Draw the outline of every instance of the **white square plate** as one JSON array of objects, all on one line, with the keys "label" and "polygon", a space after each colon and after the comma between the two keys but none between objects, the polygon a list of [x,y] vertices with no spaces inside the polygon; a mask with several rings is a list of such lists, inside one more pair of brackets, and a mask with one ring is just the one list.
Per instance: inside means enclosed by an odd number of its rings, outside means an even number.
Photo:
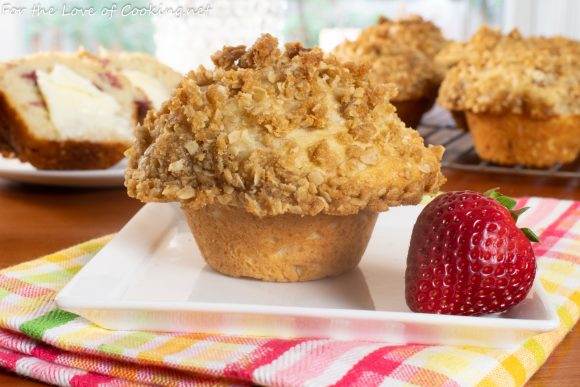
[{"label": "white square plate", "polygon": [[111,168],[98,170],[40,170],[29,164],[14,158],[5,158],[0,156],[0,178],[22,183],[58,186],[83,187],[118,187],[123,186],[125,169],[127,162],[123,160]]},{"label": "white square plate", "polygon": [[268,283],[255,280],[231,278],[216,273],[205,264],[178,206],[173,204],[148,204],[121,230],[115,238],[92,259],[58,295],[57,302],[61,308],[80,315],[102,327],[118,330],[135,330],[219,333],[284,337],[323,337],[380,341],[392,343],[464,344],[510,348],[534,334],[555,329],[559,322],[538,283],[526,299],[506,313],[480,317],[453,316],[413,313],[407,308],[404,297],[404,274],[407,250],[413,225],[422,207],[401,207],[392,209],[380,216],[359,268],[339,277],[301,283]]}]

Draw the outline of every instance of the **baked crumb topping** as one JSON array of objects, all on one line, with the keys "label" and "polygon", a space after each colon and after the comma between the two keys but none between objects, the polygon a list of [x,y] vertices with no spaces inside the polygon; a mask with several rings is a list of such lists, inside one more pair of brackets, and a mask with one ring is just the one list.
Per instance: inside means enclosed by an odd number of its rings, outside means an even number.
[{"label": "baked crumb topping", "polygon": [[447,42],[439,28],[433,23],[424,19],[418,15],[411,15],[407,17],[398,19],[390,19],[383,16],[379,17],[377,31],[373,32],[369,28],[361,33],[364,34],[373,34],[378,33],[385,39],[392,39],[397,41],[408,47],[417,49],[430,58],[432,58],[444,47]]},{"label": "baked crumb topping", "polygon": [[433,56],[445,45],[445,41],[439,29],[432,23],[424,20],[417,16],[404,19],[392,20],[381,17],[378,23],[363,30],[357,39],[353,41],[346,41],[334,49],[334,54],[343,61],[357,61],[368,62],[371,68],[370,76],[371,82],[378,83],[386,82],[395,84],[399,93],[392,100],[399,101],[418,99],[425,97],[433,97],[441,80],[439,73],[434,65]]},{"label": "baked crumb topping", "polygon": [[251,47],[226,47],[211,57],[217,68],[209,70],[202,67],[186,76],[170,101],[157,113],[150,112],[142,125],[136,129],[136,142],[128,152],[129,164],[126,174],[128,194],[144,201],[176,201],[195,209],[214,203],[241,207],[258,216],[290,213],[304,215],[328,214],[349,215],[366,208],[372,211],[385,211],[390,206],[417,203],[423,194],[436,192],[445,179],[439,170],[443,147],[425,147],[419,134],[402,123],[388,100],[395,93],[392,85],[369,83],[366,66],[340,62],[333,56],[324,56],[320,48],[307,49],[296,43],[287,44],[284,51],[279,49],[277,40],[270,35],[264,35]]},{"label": "baked crumb topping", "polygon": [[496,29],[484,25],[477,30],[472,36],[468,42],[452,41],[447,41],[435,57],[435,62],[442,69],[444,73],[460,62],[463,58],[468,58],[471,52],[489,51],[501,40],[502,34]]},{"label": "baked crumb topping", "polygon": [[535,118],[543,118],[559,115],[580,115],[580,42],[561,37],[540,37],[524,38],[516,29],[504,37],[496,31],[487,29],[479,32],[468,42],[462,56],[455,67],[450,70],[442,84],[439,96],[439,103],[448,109],[469,111],[476,113],[488,113],[499,114],[504,113],[525,114]]}]

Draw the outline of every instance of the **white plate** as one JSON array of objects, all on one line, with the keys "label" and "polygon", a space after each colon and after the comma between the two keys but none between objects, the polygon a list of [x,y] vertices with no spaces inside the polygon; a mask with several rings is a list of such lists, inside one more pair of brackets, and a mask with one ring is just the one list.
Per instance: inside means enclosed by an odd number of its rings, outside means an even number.
[{"label": "white plate", "polygon": [[39,170],[28,163],[24,163],[16,159],[9,159],[0,157],[0,178],[23,183],[59,186],[84,187],[108,187],[123,186],[126,163],[125,159],[109,169],[95,170],[68,170],[64,171],[56,170]]},{"label": "white plate", "polygon": [[408,245],[413,224],[420,211],[420,207],[398,207],[380,216],[362,262],[356,270],[339,277],[303,283],[269,283],[248,279],[235,279],[218,274],[205,265],[178,206],[171,204],[148,204],[127,224],[115,238],[92,259],[58,295],[57,302],[61,308],[80,315],[103,327],[118,330],[136,330],[220,333],[285,337],[329,337],[343,339],[377,340],[394,343],[467,344],[497,347],[510,347],[537,333],[555,329],[559,323],[550,307],[538,283],[525,301],[504,314],[481,317],[449,316],[409,312],[404,299],[404,270]]}]

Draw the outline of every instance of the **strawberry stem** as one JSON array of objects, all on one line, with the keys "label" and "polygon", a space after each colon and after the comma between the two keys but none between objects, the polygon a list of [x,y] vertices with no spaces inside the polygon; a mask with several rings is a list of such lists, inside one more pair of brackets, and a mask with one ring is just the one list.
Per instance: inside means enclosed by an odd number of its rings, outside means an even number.
[{"label": "strawberry stem", "polygon": [[512,210],[515,206],[517,202],[516,201],[516,200],[508,196],[504,195],[499,192],[499,188],[495,188],[485,192],[484,195],[488,197],[497,201],[509,210]]},{"label": "strawberry stem", "polygon": [[493,188],[488,190],[483,193],[484,196],[488,197],[493,198],[493,196],[497,195],[500,188],[499,187],[495,187]]},{"label": "strawberry stem", "polygon": [[[484,192],[484,196],[488,197],[498,202],[507,209],[516,223],[519,217],[519,216],[529,209],[529,207],[524,207],[514,210],[515,205],[518,204],[516,200],[508,196],[501,194],[498,187],[490,189]],[[519,228],[531,242],[540,242],[539,237],[529,228]]]},{"label": "strawberry stem", "polygon": [[521,228],[522,231],[531,242],[536,242],[536,243],[540,242],[539,238],[535,233],[534,231],[529,228]]}]

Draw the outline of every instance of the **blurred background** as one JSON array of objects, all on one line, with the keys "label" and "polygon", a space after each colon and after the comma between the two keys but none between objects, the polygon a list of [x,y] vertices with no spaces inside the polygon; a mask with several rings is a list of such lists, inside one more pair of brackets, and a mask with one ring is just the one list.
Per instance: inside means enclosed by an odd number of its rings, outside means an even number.
[{"label": "blurred background", "polygon": [[[574,0],[314,0],[176,0],[150,2],[146,0],[116,1],[92,0],[59,1],[43,0],[14,0],[0,2],[0,60],[10,59],[27,53],[45,50],[75,50],[79,45],[93,51],[101,47],[154,53],[163,61],[180,71],[185,72],[202,64],[209,64],[209,55],[226,44],[249,44],[262,32],[270,32],[285,41],[298,40],[309,46],[320,44],[324,49],[330,49],[344,38],[355,38],[359,28],[374,23],[379,15],[398,17],[410,14],[419,14],[437,24],[448,38],[462,40],[468,38],[483,22],[506,31],[516,27],[526,34],[554,35],[559,34],[578,39],[580,35],[580,1]],[[95,9],[93,15],[81,14],[91,8]],[[187,9],[193,10],[188,16],[182,12]],[[49,11],[51,6],[54,10],[52,15]]]}]

